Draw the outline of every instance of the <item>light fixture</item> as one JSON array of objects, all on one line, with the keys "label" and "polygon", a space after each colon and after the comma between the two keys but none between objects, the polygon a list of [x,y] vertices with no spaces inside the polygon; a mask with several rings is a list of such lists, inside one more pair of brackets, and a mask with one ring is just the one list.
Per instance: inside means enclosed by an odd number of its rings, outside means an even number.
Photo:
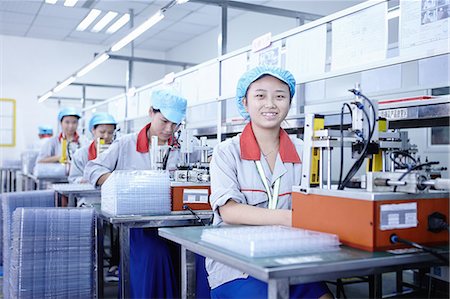
[{"label": "light fixture", "polygon": [[45,0],[45,3],[50,4],[54,4],[58,1],[56,0]]},{"label": "light fixture", "polygon": [[118,14],[117,12],[109,11],[108,12],[104,17],[99,20],[97,24],[90,30],[93,32],[99,32],[109,24]]},{"label": "light fixture", "polygon": [[76,73],[76,77],[80,77],[86,74],[93,69],[105,61],[109,58],[109,55],[106,53],[104,53],[102,54],[95,58],[96,59]]},{"label": "light fixture", "polygon": [[39,96],[38,103],[42,103],[43,102],[53,95],[53,91],[50,91],[48,92],[42,96],[40,98]]},{"label": "light fixture", "polygon": [[183,4],[189,1],[190,0],[176,0],[177,4]]},{"label": "light fixture", "polygon": [[121,17],[106,30],[106,33],[110,34],[114,33],[122,27],[127,23],[129,22],[130,18],[130,14],[125,14]]},{"label": "light fixture", "polygon": [[129,43],[138,37],[142,34],[147,30],[163,19],[165,17],[164,16],[160,9],[159,11],[144,22],[126,36],[119,41],[111,47],[111,51],[115,52],[121,49]]},{"label": "light fixture", "polygon": [[78,31],[82,31],[86,30],[87,27],[100,15],[101,11],[97,9],[92,9],[89,13],[79,24],[76,29]]},{"label": "light fixture", "polygon": [[64,5],[64,6],[69,7],[74,7],[78,1],[79,0],[65,0]]},{"label": "light fixture", "polygon": [[74,76],[72,76],[70,77],[55,87],[53,90],[54,93],[57,93],[69,85],[76,80],[76,77]]}]

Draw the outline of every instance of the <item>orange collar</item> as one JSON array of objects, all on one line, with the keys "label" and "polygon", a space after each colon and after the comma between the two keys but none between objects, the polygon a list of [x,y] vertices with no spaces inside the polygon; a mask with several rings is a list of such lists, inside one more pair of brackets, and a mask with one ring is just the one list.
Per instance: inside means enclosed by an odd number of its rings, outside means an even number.
[{"label": "orange collar", "polygon": [[95,144],[95,139],[91,144],[88,149],[88,160],[92,160],[96,159],[97,155],[97,152]]},{"label": "orange collar", "polygon": [[[260,149],[253,132],[250,121],[245,127],[241,135],[240,139],[241,159],[246,160],[260,160],[261,154]],[[281,158],[284,163],[301,163],[300,157],[299,157],[295,147],[285,130],[280,127],[280,144],[279,151]]]},{"label": "orange collar", "polygon": [[[151,128],[151,123],[149,123],[143,128],[142,128],[138,134],[137,138],[136,151],[142,153],[148,153],[149,151],[149,143],[147,135],[147,131]],[[173,146],[177,146],[178,144],[175,139],[171,137],[168,141],[168,144]]]},{"label": "orange collar", "polygon": [[[73,140],[71,141],[78,143],[79,138],[79,134],[78,136],[77,132],[75,132],[73,138]],[[63,138],[63,133],[61,132],[58,137],[58,139],[60,142]]]}]

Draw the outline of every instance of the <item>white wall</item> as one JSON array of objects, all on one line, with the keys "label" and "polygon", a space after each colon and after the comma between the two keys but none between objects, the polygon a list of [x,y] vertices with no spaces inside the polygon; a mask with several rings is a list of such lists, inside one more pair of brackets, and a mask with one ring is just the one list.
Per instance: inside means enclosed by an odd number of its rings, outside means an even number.
[{"label": "white wall", "polygon": [[[58,82],[67,78],[92,60],[95,52],[104,52],[104,47],[84,44],[8,36],[0,36],[0,98],[11,98],[16,100],[16,146],[12,148],[4,147],[0,148],[1,153],[0,161],[4,159],[19,159],[21,152],[37,141],[38,125],[50,124],[56,132],[58,105],[56,100],[49,100],[39,105],[36,97],[45,93],[55,86]],[[80,79],[75,82],[115,84],[124,85],[127,66],[127,62],[114,60],[106,62]],[[159,65],[136,63],[134,71],[134,81],[137,86],[160,79],[165,73],[165,66]],[[98,98],[107,98],[119,93],[119,90],[92,88],[87,88],[87,97]],[[57,94],[61,96],[72,96],[81,97],[81,87],[69,87]],[[136,51],[135,55],[156,58],[164,58],[164,52],[142,52]],[[76,101],[63,101],[62,105],[80,107],[80,103]],[[127,55],[125,50],[121,55]]]},{"label": "white wall", "polygon": [[[227,52],[231,52],[250,45],[253,39],[269,32],[274,36],[294,28],[299,25],[295,19],[265,14],[246,12],[228,21],[228,35]],[[218,56],[218,46],[217,39],[221,29],[218,27],[210,31],[174,48],[167,52],[167,59],[175,59],[183,61],[203,62],[214,58]],[[360,0],[330,1],[324,1],[286,0],[282,1],[278,0],[273,0],[264,4],[264,6],[271,6],[271,4],[278,7],[293,10],[322,15],[328,15],[365,1]],[[218,7],[216,15],[219,25],[221,18],[221,13]],[[229,7],[229,11],[234,10]]]}]

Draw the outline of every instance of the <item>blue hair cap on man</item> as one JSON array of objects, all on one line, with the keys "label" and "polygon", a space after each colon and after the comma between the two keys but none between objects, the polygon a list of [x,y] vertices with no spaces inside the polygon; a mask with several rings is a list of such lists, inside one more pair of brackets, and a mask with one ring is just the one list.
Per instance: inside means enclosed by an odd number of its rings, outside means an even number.
[{"label": "blue hair cap on man", "polygon": [[166,119],[173,123],[180,124],[185,117],[187,105],[187,100],[173,91],[171,90],[157,90],[152,93],[152,107],[160,111]]},{"label": "blue hair cap on man", "polygon": [[295,79],[292,74],[288,71],[277,67],[269,66],[258,66],[244,73],[239,80],[237,85],[236,96],[236,102],[240,113],[245,119],[249,119],[249,115],[243,103],[243,100],[247,93],[249,86],[255,81],[265,75],[269,75],[274,77],[287,84],[289,88],[290,94],[290,99],[292,99],[295,93],[295,87],[296,83]]}]

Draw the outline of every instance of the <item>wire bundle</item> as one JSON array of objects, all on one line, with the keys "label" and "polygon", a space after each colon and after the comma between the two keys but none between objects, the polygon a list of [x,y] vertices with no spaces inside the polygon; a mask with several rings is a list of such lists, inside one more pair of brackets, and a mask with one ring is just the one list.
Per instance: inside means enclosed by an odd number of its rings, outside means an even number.
[{"label": "wire bundle", "polygon": [[360,156],[355,162],[352,166],[343,180],[342,181],[343,163],[343,120],[344,108],[347,107],[351,114],[351,109],[349,105],[345,103],[342,107],[341,112],[341,121],[340,125],[341,137],[341,155],[340,172],[338,188],[339,190],[343,190],[353,177],[359,169],[363,163],[368,151],[369,145],[371,141],[375,128],[375,124],[377,119],[375,109],[371,101],[364,95],[359,91],[354,89],[348,90],[353,93],[357,96],[364,98],[369,104],[372,111],[373,117],[373,123],[372,123],[364,105],[358,102],[353,103],[359,108],[357,109],[361,109],[365,116],[368,122],[369,133],[366,141],[362,133],[361,136],[363,139],[364,145]]}]

